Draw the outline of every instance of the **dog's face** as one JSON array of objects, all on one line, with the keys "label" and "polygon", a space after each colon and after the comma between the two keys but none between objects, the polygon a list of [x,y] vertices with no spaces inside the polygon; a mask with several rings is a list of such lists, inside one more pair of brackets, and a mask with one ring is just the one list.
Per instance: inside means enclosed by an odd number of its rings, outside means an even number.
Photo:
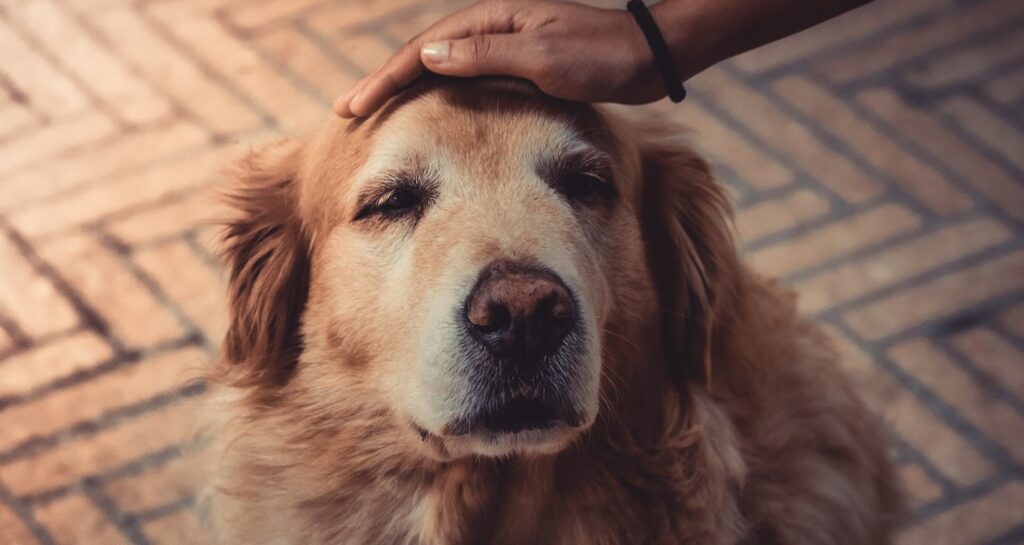
[{"label": "dog's face", "polygon": [[[609,321],[614,309],[653,303],[655,288],[639,216],[642,207],[642,159],[601,115],[589,108],[546,100],[519,85],[491,81],[470,86],[440,86],[396,102],[377,117],[357,126],[329,125],[310,143],[275,164],[292,174],[256,169],[259,184],[274,186],[280,212],[252,236],[253,209],[235,226],[232,260],[236,318],[227,342],[229,359],[251,359],[253,341],[269,343],[258,354],[295,357],[297,367],[279,371],[276,382],[287,382],[289,373],[312,373],[320,401],[343,403],[355,390],[420,441],[438,443],[445,456],[556,452],[591,425],[598,415]],[[260,278],[279,286],[276,293],[257,295]],[[245,312],[268,314],[254,324],[242,324]],[[277,308],[264,309],[257,296],[278,300]],[[276,239],[271,250],[245,249],[245,244],[263,245]]]}]

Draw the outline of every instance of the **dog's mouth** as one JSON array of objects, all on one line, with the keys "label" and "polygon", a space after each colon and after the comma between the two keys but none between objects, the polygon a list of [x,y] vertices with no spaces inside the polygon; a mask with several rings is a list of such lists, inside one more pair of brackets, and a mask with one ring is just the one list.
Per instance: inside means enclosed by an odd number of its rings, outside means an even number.
[{"label": "dog's mouth", "polygon": [[457,419],[446,425],[442,431],[443,436],[460,436],[472,433],[490,436],[513,434],[535,430],[545,430],[561,425],[572,427],[578,426],[581,418],[574,413],[566,410],[538,395],[514,395],[500,402],[490,404],[468,417]]}]

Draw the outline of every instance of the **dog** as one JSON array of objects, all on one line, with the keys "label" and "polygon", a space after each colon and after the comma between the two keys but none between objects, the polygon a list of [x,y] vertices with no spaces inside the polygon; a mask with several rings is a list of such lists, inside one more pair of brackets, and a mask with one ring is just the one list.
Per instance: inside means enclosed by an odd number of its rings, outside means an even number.
[{"label": "dog", "polygon": [[828,338],[795,311],[795,296],[744,266],[732,241],[729,202],[706,164],[674,127],[627,112],[547,98],[526,82],[490,78],[458,80],[437,77],[412,86],[367,120],[329,122],[310,138],[250,154],[233,175],[230,198],[237,215],[226,223],[224,255],[229,271],[230,322],[221,360],[209,374],[208,470],[200,509],[215,544],[641,544],[880,545],[889,543],[903,505],[884,433],[839,372]]}]

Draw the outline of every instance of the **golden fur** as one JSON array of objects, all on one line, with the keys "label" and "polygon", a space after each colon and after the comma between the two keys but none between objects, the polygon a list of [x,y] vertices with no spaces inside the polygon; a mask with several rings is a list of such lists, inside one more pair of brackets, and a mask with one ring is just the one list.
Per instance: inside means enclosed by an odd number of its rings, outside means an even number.
[{"label": "golden fur", "polygon": [[[554,101],[518,84],[491,80],[455,82],[426,82],[363,123],[332,121],[311,139],[255,154],[241,163],[231,190],[238,217],[227,224],[225,256],[230,268],[231,323],[221,364],[211,374],[209,478],[201,505],[215,544],[638,544],[885,545],[901,506],[883,432],[842,378],[826,336],[796,314],[793,295],[743,266],[730,236],[728,203],[702,158],[679,140],[676,129],[628,120],[612,111]],[[600,321],[600,407],[590,426],[551,453],[468,454],[434,434],[422,440],[399,416],[420,407],[403,366],[414,355],[404,337],[419,337],[448,270],[486,262],[510,252],[545,251],[564,240]],[[469,176],[459,201],[399,237],[379,227],[351,228],[356,173],[366,171],[372,154],[393,143],[388,138],[446,150]],[[523,198],[521,189],[500,189],[505,157],[529,140],[560,138],[553,122],[567,123],[612,156],[621,198],[615,205],[577,217],[543,193]],[[381,255],[406,247],[398,266]],[[384,162],[402,160],[397,151]]]}]

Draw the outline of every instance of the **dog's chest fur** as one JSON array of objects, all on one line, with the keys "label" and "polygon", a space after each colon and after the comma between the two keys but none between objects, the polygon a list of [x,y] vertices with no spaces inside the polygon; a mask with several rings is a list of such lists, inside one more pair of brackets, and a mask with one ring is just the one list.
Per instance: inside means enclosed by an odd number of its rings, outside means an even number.
[{"label": "dog's chest fur", "polygon": [[[742,532],[737,497],[745,469],[732,434],[713,434],[713,441],[700,430],[709,426],[717,430],[732,428],[725,417],[698,396],[684,422],[668,414],[658,442],[644,446],[625,438],[602,439],[598,429],[580,445],[556,456],[514,461],[478,460],[416,466],[403,459],[384,464],[375,451],[349,452],[346,463],[335,464],[333,474],[324,463],[331,452],[311,452],[293,441],[272,457],[263,446],[237,441],[231,449],[260,449],[264,460],[276,459],[275,467],[260,463],[255,455],[221,476],[221,493],[212,494],[208,508],[221,511],[213,518],[232,521],[221,537],[227,543],[272,544],[276,545],[369,543],[447,545],[547,543],[552,544],[700,543],[711,545],[734,543]],[[248,481],[252,474],[266,476],[260,483]]]}]

